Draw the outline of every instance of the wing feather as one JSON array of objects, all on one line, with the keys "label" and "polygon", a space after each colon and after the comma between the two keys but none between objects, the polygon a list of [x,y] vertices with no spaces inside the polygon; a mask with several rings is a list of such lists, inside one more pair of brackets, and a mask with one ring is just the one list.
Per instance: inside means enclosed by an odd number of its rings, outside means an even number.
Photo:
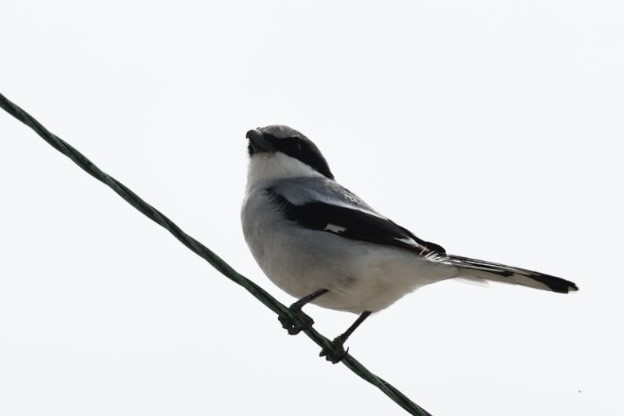
[{"label": "wing feather", "polygon": [[414,251],[421,255],[444,254],[445,250],[439,245],[421,240],[408,230],[398,225],[392,221],[373,212],[356,207],[351,207],[343,205],[335,205],[322,201],[310,201],[298,204],[293,203],[286,197],[271,187],[267,192],[282,209],[287,219],[307,228],[335,234],[345,238],[398,247]]}]

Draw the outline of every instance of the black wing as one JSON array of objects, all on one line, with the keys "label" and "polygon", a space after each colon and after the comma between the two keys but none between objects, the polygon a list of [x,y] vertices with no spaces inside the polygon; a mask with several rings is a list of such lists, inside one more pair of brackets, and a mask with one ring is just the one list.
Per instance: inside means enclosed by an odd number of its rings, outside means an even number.
[{"label": "black wing", "polygon": [[346,238],[380,244],[394,246],[415,251],[422,255],[434,253],[445,254],[445,250],[439,245],[421,240],[408,230],[385,218],[356,209],[342,206],[333,205],[317,201],[296,205],[280,194],[269,188],[268,193],[282,208],[286,218],[307,228],[336,234]]}]

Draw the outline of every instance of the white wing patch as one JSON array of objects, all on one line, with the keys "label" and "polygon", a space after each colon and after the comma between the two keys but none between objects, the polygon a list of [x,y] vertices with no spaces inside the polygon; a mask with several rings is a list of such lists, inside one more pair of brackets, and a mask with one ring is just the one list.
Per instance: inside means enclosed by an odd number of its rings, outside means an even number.
[{"label": "white wing patch", "polygon": [[417,243],[411,238],[395,238],[396,240],[415,247],[420,247],[418,243]]},{"label": "white wing patch", "polygon": [[324,227],[324,231],[328,231],[337,233],[344,232],[347,228],[332,224],[327,224],[325,228]]},{"label": "white wing patch", "polygon": [[420,254],[422,255],[428,250],[426,247],[419,244],[411,238],[396,238],[397,241],[400,241],[406,244],[419,249],[421,250]]}]

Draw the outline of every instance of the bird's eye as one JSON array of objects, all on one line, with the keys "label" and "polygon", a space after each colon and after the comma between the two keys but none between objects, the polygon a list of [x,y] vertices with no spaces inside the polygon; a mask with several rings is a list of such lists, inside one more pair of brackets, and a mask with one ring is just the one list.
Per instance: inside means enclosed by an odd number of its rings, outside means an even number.
[{"label": "bird's eye", "polygon": [[298,138],[294,137],[290,137],[290,138],[284,140],[283,143],[288,150],[292,153],[297,154],[301,154],[303,151],[303,146],[301,142]]}]

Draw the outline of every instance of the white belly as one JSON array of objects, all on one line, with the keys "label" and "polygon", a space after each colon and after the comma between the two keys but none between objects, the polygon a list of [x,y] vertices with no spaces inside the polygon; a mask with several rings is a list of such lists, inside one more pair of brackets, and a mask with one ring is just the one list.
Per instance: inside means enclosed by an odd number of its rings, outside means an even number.
[{"label": "white belly", "polygon": [[[300,298],[324,287],[330,291],[312,302],[327,308],[358,313],[365,311],[375,312],[387,307],[408,293],[422,286],[452,277],[457,274],[455,268],[430,261],[408,250],[349,239],[324,231],[308,230],[282,219],[280,212],[265,208],[271,206],[265,195],[256,195],[243,203],[242,218],[244,234],[251,251],[262,270],[277,286],[296,298]],[[254,213],[252,220],[250,212]]]}]

